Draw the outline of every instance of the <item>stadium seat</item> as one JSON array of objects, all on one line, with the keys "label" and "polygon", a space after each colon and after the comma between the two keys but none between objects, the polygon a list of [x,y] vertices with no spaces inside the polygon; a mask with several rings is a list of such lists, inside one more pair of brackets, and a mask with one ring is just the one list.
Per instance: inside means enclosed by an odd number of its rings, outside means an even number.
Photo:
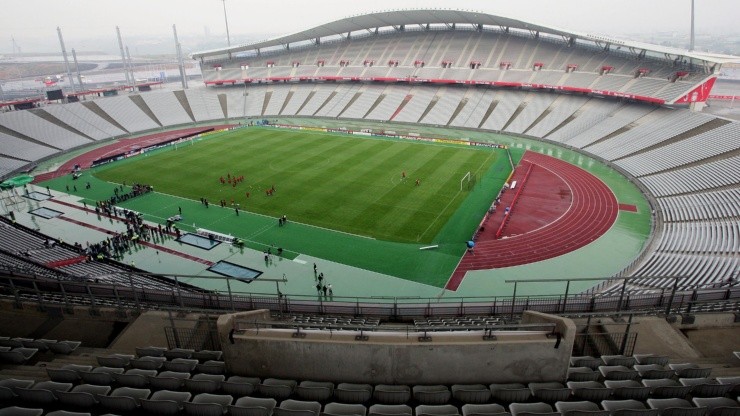
[{"label": "stadium seat", "polygon": [[344,403],[351,403],[362,404],[367,402],[371,399],[373,392],[373,388],[370,384],[339,383],[334,390],[334,398],[338,401]]},{"label": "stadium seat", "polygon": [[680,378],[679,383],[684,386],[691,386],[691,390],[690,393],[692,397],[697,398],[722,397],[729,393],[733,385],[721,384],[716,380],[705,378]]},{"label": "stadium seat", "polygon": [[669,368],[675,371],[676,376],[679,378],[705,378],[710,376],[711,372],[711,368],[702,368],[697,365],[693,363],[677,363],[675,364],[668,364]]},{"label": "stadium seat", "polygon": [[41,416],[45,410],[42,408],[29,408],[14,406],[10,407],[2,408],[0,410],[0,416]]},{"label": "stadium seat", "polygon": [[191,398],[191,392],[184,392],[164,390],[160,390],[153,393],[149,399],[141,399],[140,402],[142,409],[152,414],[163,415],[176,415],[180,413],[184,407],[183,403],[189,401]]},{"label": "stadium seat", "polygon": [[595,402],[587,401],[576,401],[572,402],[562,401],[555,402],[555,409],[563,416],[609,416],[610,412],[606,410],[601,410]]},{"label": "stadium seat", "polygon": [[111,354],[106,356],[96,356],[96,360],[100,366],[116,368],[125,368],[129,366],[130,360],[135,358],[135,355],[123,354]]},{"label": "stadium seat", "polygon": [[51,381],[41,381],[28,388],[16,387],[14,390],[20,400],[37,405],[46,405],[51,404],[57,401],[56,392],[59,391],[69,391],[73,388],[73,383],[62,383]]},{"label": "stadium seat", "polygon": [[650,354],[634,354],[633,356],[636,360],[638,364],[645,365],[655,364],[664,367],[668,364],[669,358],[666,356]]},{"label": "stadium seat", "polygon": [[164,351],[164,355],[168,360],[172,360],[180,358],[185,359],[190,359],[195,351],[193,349],[175,348]]},{"label": "stadium seat", "polygon": [[519,402],[526,402],[531,396],[531,392],[529,388],[520,383],[509,383],[507,384],[490,384],[489,387],[491,391],[493,399],[498,402],[508,403]]},{"label": "stadium seat", "polygon": [[200,373],[210,374],[221,375],[225,374],[225,364],[223,361],[209,360],[202,363],[198,363],[195,368],[195,372],[196,371]]},{"label": "stadium seat", "polygon": [[640,401],[646,400],[649,396],[651,388],[643,385],[639,382],[635,380],[605,380],[604,383],[606,387],[612,389],[614,398],[629,400],[630,399]]},{"label": "stadium seat", "polygon": [[552,406],[546,403],[540,402],[533,403],[511,403],[509,407],[512,416],[560,416],[560,413],[554,412]]},{"label": "stadium seat", "polygon": [[204,363],[211,361],[222,361],[223,352],[218,350],[200,350],[198,351],[193,351],[190,358],[199,360],[199,362]]},{"label": "stadium seat", "polygon": [[510,413],[506,412],[505,408],[499,404],[495,404],[464,404],[461,408],[463,416],[510,416]]},{"label": "stadium seat", "polygon": [[676,373],[672,370],[657,364],[637,364],[632,367],[636,370],[642,379],[652,379],[671,378]]},{"label": "stadium seat", "polygon": [[677,398],[681,399],[687,396],[691,390],[691,386],[684,386],[672,379],[647,379],[642,380],[642,384],[651,389],[650,393],[650,397],[655,398]]},{"label": "stadium seat", "polygon": [[321,405],[319,402],[309,401],[302,401],[289,399],[281,402],[280,405],[273,410],[273,414],[277,416],[319,416],[321,409]]},{"label": "stadium seat", "polygon": [[571,393],[570,389],[565,387],[562,383],[556,382],[533,382],[528,385],[532,394],[533,399],[549,403],[554,403],[558,401],[564,401],[568,399]]},{"label": "stadium seat", "polygon": [[193,397],[192,401],[182,403],[187,414],[193,416],[220,416],[224,414],[233,401],[233,397],[229,395],[216,395],[208,393],[201,393]]},{"label": "stadium seat", "polygon": [[588,381],[597,381],[601,374],[597,372],[588,367],[568,367],[567,381],[573,381],[577,382]]},{"label": "stadium seat", "polygon": [[706,408],[692,406],[691,403],[685,400],[677,398],[669,398],[657,399],[651,398],[647,400],[648,406],[652,409],[657,409],[660,416],[704,416],[707,410]]},{"label": "stadium seat", "polygon": [[114,375],[119,374],[123,374],[125,370],[122,368],[105,367],[103,366],[94,368],[89,372],[80,371],[79,374],[83,382],[91,384],[104,385],[112,385],[114,379]]},{"label": "stadium seat", "polygon": [[53,353],[57,354],[61,354],[68,355],[75,351],[82,343],[79,341],[75,341],[63,340],[48,344],[49,348]]},{"label": "stadium seat", "polygon": [[[451,392],[446,386],[440,385],[417,385],[412,387],[413,398],[419,403],[425,405],[442,405],[448,403],[451,397]],[[417,411],[418,413],[418,406]]]},{"label": "stadium seat", "polygon": [[601,402],[602,408],[610,412],[612,416],[658,416],[658,409],[648,409],[642,402],[631,399],[626,400],[605,400]]},{"label": "stadium seat", "polygon": [[101,405],[107,409],[119,412],[132,412],[139,408],[141,399],[146,399],[150,396],[151,392],[149,389],[139,389],[127,387],[119,387],[112,391],[110,395],[98,397]]},{"label": "stadium seat", "polygon": [[275,399],[269,398],[256,398],[247,396],[245,397],[240,397],[234,404],[229,406],[229,414],[232,416],[271,416],[277,404]]},{"label": "stadium seat", "polygon": [[696,397],[692,399],[692,401],[696,407],[703,407],[707,409],[707,416],[740,416],[740,404],[735,400],[724,397],[702,398]]},{"label": "stadium seat", "polygon": [[102,395],[104,396],[109,394],[111,390],[111,386],[105,386],[90,384],[81,384],[74,387],[69,392],[62,391],[58,391],[55,393],[60,403],[78,408],[82,408],[86,409],[96,407],[99,403],[98,396]]},{"label": "stadium seat", "polygon": [[15,387],[24,388],[29,388],[36,382],[33,380],[18,379],[12,378],[0,380],[0,402],[4,402],[12,400],[16,398],[17,396],[14,391]]},{"label": "stadium seat", "polygon": [[80,372],[87,372],[91,371],[93,367],[89,365],[66,364],[60,368],[53,368],[45,367],[50,380],[60,382],[68,382],[75,383],[80,381]]},{"label": "stadium seat", "polygon": [[260,379],[255,377],[230,376],[230,377],[221,383],[221,388],[225,394],[229,394],[235,397],[241,397],[253,394],[257,387],[260,383]]},{"label": "stadium seat", "polygon": [[595,381],[569,382],[566,383],[572,394],[575,399],[592,401],[593,402],[598,403],[609,398],[612,394],[612,389],[606,387],[600,383]]},{"label": "stadium seat", "polygon": [[0,361],[5,362],[10,364],[14,364],[18,365],[23,364],[30,360],[38,351],[38,350],[34,348],[17,347],[10,350],[4,351],[0,351]]},{"label": "stadium seat", "polygon": [[258,390],[261,395],[278,400],[284,400],[291,396],[297,386],[297,382],[295,380],[291,380],[271,378],[265,378],[258,386]]},{"label": "stadium seat", "polygon": [[190,373],[185,372],[163,371],[154,376],[149,376],[148,379],[149,386],[153,389],[158,390],[168,390],[175,391],[181,388],[184,382],[184,380],[190,378]]},{"label": "stadium seat", "polygon": [[349,404],[332,402],[325,404],[323,414],[327,415],[336,416],[366,416],[367,410],[366,406],[359,404]]},{"label": "stadium seat", "polygon": [[415,409],[416,416],[457,416],[460,414],[458,408],[452,405],[418,405]]},{"label": "stadium seat", "polygon": [[137,357],[164,357],[164,353],[168,350],[165,348],[153,346],[149,346],[147,347],[136,347],[135,352]]},{"label": "stadium seat", "polygon": [[384,404],[375,404],[369,407],[368,416],[412,416],[413,410],[411,407],[405,404],[392,405]]},{"label": "stadium seat", "polygon": [[226,380],[224,375],[206,374],[196,374],[191,377],[183,380],[185,388],[192,393],[214,393],[221,388],[221,383]]},{"label": "stadium seat", "polygon": [[193,372],[196,367],[198,363],[198,360],[185,358],[175,358],[168,361],[163,362],[163,368],[166,370],[171,371],[188,373]]},{"label": "stadium seat", "polygon": [[730,389],[731,394],[735,394],[740,395],[740,376],[735,376],[737,377],[717,377],[716,380],[721,384],[729,384],[733,386],[731,390]]},{"label": "stadium seat", "polygon": [[637,359],[631,356],[617,355],[602,355],[601,358],[604,364],[608,366],[624,366],[629,368],[633,367],[633,365],[637,363]]},{"label": "stadium seat", "polygon": [[296,388],[296,393],[301,400],[308,401],[315,401],[324,402],[330,399],[334,393],[334,384],[330,382],[302,381]]},{"label": "stadium seat", "polygon": [[163,365],[164,361],[166,361],[166,357],[146,356],[141,357],[130,360],[130,366],[135,369],[152,370],[156,370],[160,369]]},{"label": "stadium seat", "polygon": [[138,388],[144,388],[148,386],[148,378],[157,376],[157,370],[146,370],[133,368],[122,374],[113,374],[113,378],[119,386]]},{"label": "stadium seat", "polygon": [[570,367],[587,367],[593,370],[597,370],[599,366],[604,365],[603,361],[597,358],[590,356],[574,356],[570,358]]},{"label": "stadium seat", "polygon": [[64,410],[58,410],[47,413],[46,416],[92,416],[92,414],[88,412],[75,412]]},{"label": "stadium seat", "polygon": [[603,365],[598,367],[599,372],[601,373],[603,378],[607,380],[633,380],[638,378],[639,374],[634,370],[621,365],[613,366],[607,366]]},{"label": "stadium seat", "polygon": [[483,404],[488,402],[491,397],[491,391],[487,386],[480,384],[455,384],[451,386],[452,397],[465,404]]},{"label": "stadium seat", "polygon": [[376,401],[381,404],[392,405],[398,405],[407,403],[411,397],[411,388],[406,385],[394,385],[380,384],[375,386],[373,396]]}]

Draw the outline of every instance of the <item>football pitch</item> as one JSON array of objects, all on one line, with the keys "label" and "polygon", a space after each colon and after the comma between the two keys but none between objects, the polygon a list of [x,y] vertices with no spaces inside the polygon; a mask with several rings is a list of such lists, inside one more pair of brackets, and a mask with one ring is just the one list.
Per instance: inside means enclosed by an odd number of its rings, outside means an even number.
[{"label": "football pitch", "polygon": [[[461,245],[473,232],[510,171],[505,150],[373,137],[350,136],[345,134],[252,127],[214,134],[204,139],[153,152],[96,169],[95,176],[111,183],[139,183],[153,185],[156,192],[198,201],[205,197],[214,209],[224,200],[227,207],[276,218],[286,215],[289,222],[296,222],[378,240],[401,243],[428,244],[458,240]],[[461,208],[465,213],[462,218],[450,221]],[[469,171],[470,181],[463,179]]]}]

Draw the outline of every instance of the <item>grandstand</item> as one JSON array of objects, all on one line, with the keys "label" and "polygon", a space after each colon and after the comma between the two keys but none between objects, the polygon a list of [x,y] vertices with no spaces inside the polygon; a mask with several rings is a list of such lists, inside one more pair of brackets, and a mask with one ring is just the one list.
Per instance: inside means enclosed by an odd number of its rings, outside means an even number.
[{"label": "grandstand", "polygon": [[[37,307],[52,317],[34,317],[26,330],[1,322],[7,350],[0,368],[0,398],[4,405],[59,410],[133,413],[168,408],[175,414],[196,414],[206,407],[219,414],[292,414],[302,405],[304,414],[382,414],[451,415],[541,413],[565,416],[585,411],[605,414],[621,406],[638,406],[645,416],[667,406],[684,415],[737,414],[737,377],[737,363],[716,354],[701,356],[670,349],[669,343],[699,349],[700,339],[677,341],[678,328],[690,334],[695,319],[731,329],[725,343],[737,341],[740,255],[740,123],[702,112],[721,65],[737,58],[685,51],[563,30],[488,14],[447,10],[406,10],[356,16],[270,40],[193,54],[201,66],[204,84],[187,90],[162,89],[65,104],[46,103],[35,109],[0,113],[0,176],[7,178],[25,170],[39,175],[22,191],[3,191],[0,255],[4,309]],[[433,276],[447,285],[425,285],[289,249],[276,265],[262,261],[262,245],[223,245],[208,252],[178,240],[180,228],[140,239],[119,261],[90,259],[84,246],[126,234],[135,221],[128,214],[97,212],[92,202],[109,197],[95,181],[91,191],[82,191],[84,181],[63,182],[77,163],[85,173],[93,164],[137,153],[144,147],[191,142],[209,130],[244,127],[265,120],[283,126],[411,138],[423,135],[522,148],[523,158],[511,177],[526,191],[537,189],[538,169],[549,170],[589,216],[561,216],[581,228],[556,227],[557,239],[545,229],[510,236],[491,242],[481,229],[475,252],[465,252],[452,276]],[[92,334],[48,330],[74,311],[122,320],[130,333],[99,340]],[[601,221],[601,214],[618,217],[640,209],[644,239],[626,245],[600,246],[591,232],[628,234],[634,231]],[[146,208],[141,202],[144,230],[166,225],[176,209],[188,213],[202,208],[198,202],[164,197]],[[571,274],[539,279],[518,276],[514,267],[527,262],[558,270],[558,255],[570,264],[567,274],[595,263],[617,263],[609,274]],[[335,297],[315,293],[310,266],[316,262],[349,290]],[[633,318],[644,325],[646,335],[659,325],[670,342],[645,341],[653,350],[637,347],[627,338]],[[64,359],[49,352],[44,338],[70,338],[76,334],[84,349]],[[263,273],[259,279],[223,277],[211,269],[227,259]],[[481,276],[499,266],[509,285],[499,292],[484,292]],[[231,243],[233,236],[184,223],[203,239]],[[486,247],[502,254],[508,245],[519,249],[501,265],[484,257]],[[136,327],[159,308],[173,313],[157,315],[156,336]],[[219,322],[199,316],[177,328],[174,321],[193,310],[221,315]],[[598,164],[623,181],[601,180],[584,167]],[[596,326],[605,332],[625,333],[625,339],[605,340],[588,332]],[[671,356],[671,363],[642,361],[641,351]],[[627,199],[624,183],[634,184],[642,194],[639,201]],[[33,213],[41,208],[66,211],[56,220]],[[517,360],[488,359],[494,347]],[[345,236],[338,246],[371,247]],[[256,226],[259,231],[276,226],[270,217]],[[475,358],[456,369],[454,364],[465,355]],[[423,366],[453,358],[433,371]],[[349,351],[375,361],[356,362]],[[530,294],[535,284],[547,291]],[[579,361],[570,355],[597,356]],[[36,383],[5,381],[32,378]],[[730,408],[711,413],[705,407]]]}]

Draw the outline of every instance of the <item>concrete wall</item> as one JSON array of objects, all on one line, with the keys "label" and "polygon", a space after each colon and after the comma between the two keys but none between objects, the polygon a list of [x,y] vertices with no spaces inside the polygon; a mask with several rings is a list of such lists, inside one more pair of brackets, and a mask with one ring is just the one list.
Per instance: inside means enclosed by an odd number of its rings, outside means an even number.
[{"label": "concrete wall", "polygon": [[366,341],[356,341],[354,331],[304,331],[307,335],[302,338],[293,337],[295,330],[270,328],[252,329],[236,331],[231,340],[229,334],[237,322],[270,321],[267,311],[252,311],[222,316],[218,320],[219,334],[228,371],[241,375],[323,381],[368,383],[413,384],[489,383],[547,381],[565,381],[576,328],[571,320],[539,313],[525,313],[526,323],[555,323],[562,336],[559,347],[555,349],[556,339],[548,337],[540,331],[504,331],[497,333],[497,340],[483,340],[483,331],[438,332],[430,333],[432,340],[425,342],[418,341],[418,333],[382,331],[365,332],[370,338]]}]

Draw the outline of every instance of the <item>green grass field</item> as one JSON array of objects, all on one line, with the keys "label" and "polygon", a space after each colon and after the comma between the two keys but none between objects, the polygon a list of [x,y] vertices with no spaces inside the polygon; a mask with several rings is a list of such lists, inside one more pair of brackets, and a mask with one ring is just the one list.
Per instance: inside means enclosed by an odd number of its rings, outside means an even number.
[{"label": "green grass field", "polygon": [[[286,215],[289,220],[381,240],[420,244],[434,242],[464,201],[471,193],[467,186],[461,192],[460,181],[469,170],[475,180],[492,174],[494,164],[500,165],[495,176],[506,178],[508,162],[503,151],[442,144],[350,136],[339,134],[259,128],[248,128],[214,135],[207,139],[120,162],[96,170],[95,175],[105,181],[130,184],[135,182],[153,185],[156,191],[195,200],[206,197],[214,207],[224,198],[231,205],[232,198],[243,210],[274,217]],[[244,176],[244,181],[234,186],[219,180],[228,176]],[[478,205],[475,223],[481,219],[488,201]],[[265,191],[275,185],[274,196],[267,196]],[[499,189],[490,189],[490,199]],[[474,227],[464,233],[472,233]]]}]

